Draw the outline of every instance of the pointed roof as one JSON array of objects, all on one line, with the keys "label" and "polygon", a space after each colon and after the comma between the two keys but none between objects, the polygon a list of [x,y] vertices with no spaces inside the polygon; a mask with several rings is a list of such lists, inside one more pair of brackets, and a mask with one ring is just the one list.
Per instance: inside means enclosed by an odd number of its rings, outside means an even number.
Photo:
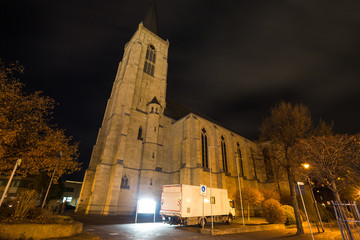
[{"label": "pointed roof", "polygon": [[154,0],[154,1],[147,14],[145,17],[143,26],[152,32],[156,34],[158,34],[157,29],[158,31],[157,22],[157,16],[156,5],[156,1]]},{"label": "pointed roof", "polygon": [[155,103],[156,104],[160,105],[161,107],[161,105],[157,99],[156,96],[147,104],[147,105]]}]

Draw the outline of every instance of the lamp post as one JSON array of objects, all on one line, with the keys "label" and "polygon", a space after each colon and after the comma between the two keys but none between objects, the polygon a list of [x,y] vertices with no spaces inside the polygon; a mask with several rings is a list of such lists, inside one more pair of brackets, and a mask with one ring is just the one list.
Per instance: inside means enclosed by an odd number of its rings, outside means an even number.
[{"label": "lamp post", "polygon": [[[317,204],[317,202],[314,196],[314,194],[312,190],[311,182],[309,177],[307,173],[306,175],[306,179],[310,188],[310,190],[312,198],[317,214],[317,216],[319,220],[322,230],[323,233],[325,231],[323,225]],[[307,171],[310,167],[310,165],[306,163],[304,163],[303,166]],[[318,230],[319,234],[320,232],[318,225],[316,223]]]},{"label": "lamp post", "polygon": [[21,161],[23,160],[19,159],[17,160],[11,175],[6,186],[0,201],[0,206],[1,206],[5,197],[13,177],[17,168],[21,163]]},{"label": "lamp post", "polygon": [[243,206],[242,197],[241,186],[239,172],[238,160],[238,156],[236,154],[236,159],[237,175],[238,179],[239,193],[240,202],[241,206],[242,218],[243,225],[245,225],[244,220],[244,215]]},{"label": "lamp post", "polygon": [[61,152],[57,152],[56,155],[56,156],[58,159],[55,166],[54,170],[52,174],[51,180],[50,180],[48,188],[42,204],[42,208],[44,208],[46,201],[51,185],[56,171],[58,166],[59,160],[61,159],[62,155],[62,153]]},{"label": "lamp post", "polygon": [[210,204],[211,220],[211,226],[213,230],[213,221],[212,206],[212,177],[211,179],[212,171],[211,165],[210,152],[210,143],[208,146],[208,153],[209,159],[208,157],[209,162],[210,176]]}]

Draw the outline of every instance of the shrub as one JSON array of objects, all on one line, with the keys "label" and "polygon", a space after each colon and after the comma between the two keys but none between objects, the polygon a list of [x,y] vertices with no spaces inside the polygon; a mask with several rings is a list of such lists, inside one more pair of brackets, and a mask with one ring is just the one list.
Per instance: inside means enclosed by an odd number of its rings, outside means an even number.
[{"label": "shrub", "polygon": [[[263,195],[260,191],[255,188],[247,187],[243,188],[242,189],[242,199],[244,210],[246,210],[248,218],[249,221],[250,219],[250,207],[253,207],[261,204],[261,203],[264,199]],[[233,196],[235,200],[235,205],[240,209],[241,203],[240,205],[239,195],[239,191],[237,191]]]},{"label": "shrub", "polygon": [[34,190],[29,190],[21,193],[17,200],[17,202],[14,207],[14,212],[13,217],[16,218],[24,218],[27,214],[30,209],[36,206],[37,198],[38,200],[38,195],[36,191]]},{"label": "shrub", "polygon": [[289,205],[283,205],[282,207],[285,211],[286,218],[285,225],[289,225],[296,224],[296,221],[293,207]]},{"label": "shrub", "polygon": [[265,200],[270,199],[274,199],[278,201],[280,201],[280,194],[276,191],[273,189],[264,189],[261,191],[263,195]]},{"label": "shrub", "polygon": [[61,206],[60,206],[62,202],[58,200],[54,199],[50,200],[49,200],[45,207],[46,207],[46,209],[50,211],[55,213],[59,213],[60,211]]},{"label": "shrub", "polygon": [[281,205],[278,200],[272,199],[268,199],[263,202],[263,207],[265,219],[270,223],[285,223],[286,219],[286,215],[285,211],[281,206]]},{"label": "shrub", "polygon": [[14,207],[16,203],[16,201],[12,199],[7,199],[7,200],[3,202],[2,206],[0,208],[0,219],[3,223],[4,220],[5,222],[14,215]]},{"label": "shrub", "polygon": [[36,207],[38,208],[32,208],[28,213],[27,218],[27,222],[33,222],[46,224],[47,223],[54,223],[56,220],[57,216],[55,215],[50,211],[44,208]]}]

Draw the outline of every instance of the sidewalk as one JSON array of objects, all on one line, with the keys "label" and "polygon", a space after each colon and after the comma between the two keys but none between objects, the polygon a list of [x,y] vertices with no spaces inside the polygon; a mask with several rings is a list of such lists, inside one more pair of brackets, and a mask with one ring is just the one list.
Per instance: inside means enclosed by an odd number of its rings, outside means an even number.
[{"label": "sidewalk", "polygon": [[[245,220],[245,227],[242,223],[242,219],[236,219],[233,224],[229,225],[223,224],[214,224],[213,230],[210,223],[208,223],[205,228],[200,230],[201,234],[210,235],[221,235],[236,234],[240,235],[244,233],[255,232],[265,232],[272,231],[285,232],[290,235],[296,235],[296,226],[286,226],[283,224],[270,224],[263,218],[254,218],[249,219],[251,221]],[[324,224],[325,232],[323,233],[319,233],[315,224],[311,226],[312,231],[315,239],[332,240],[342,240],[341,234],[338,228],[336,223],[332,223],[332,225],[328,224]],[[292,236],[291,239],[311,239],[310,231],[307,223],[304,221],[303,226],[305,232],[305,236]]]}]

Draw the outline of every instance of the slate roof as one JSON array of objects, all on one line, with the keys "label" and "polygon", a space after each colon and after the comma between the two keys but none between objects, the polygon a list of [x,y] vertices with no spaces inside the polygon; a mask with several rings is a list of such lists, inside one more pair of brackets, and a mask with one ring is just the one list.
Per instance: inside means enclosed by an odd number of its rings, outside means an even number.
[{"label": "slate roof", "polygon": [[160,105],[161,107],[161,105],[157,99],[156,96],[146,105],[148,105],[154,103]]},{"label": "slate roof", "polygon": [[228,127],[227,127],[213,119],[197,111],[190,108],[171,99],[167,98],[166,101],[166,107],[164,111],[164,115],[175,120],[178,120],[182,118],[190,113],[192,113],[211,122],[215,124],[223,127],[241,136],[242,136],[240,133]]},{"label": "slate roof", "polygon": [[156,3],[154,0],[153,4],[146,15],[144,19],[144,20],[143,24],[145,28],[146,28],[155,34],[158,35],[157,15],[156,4]]}]

